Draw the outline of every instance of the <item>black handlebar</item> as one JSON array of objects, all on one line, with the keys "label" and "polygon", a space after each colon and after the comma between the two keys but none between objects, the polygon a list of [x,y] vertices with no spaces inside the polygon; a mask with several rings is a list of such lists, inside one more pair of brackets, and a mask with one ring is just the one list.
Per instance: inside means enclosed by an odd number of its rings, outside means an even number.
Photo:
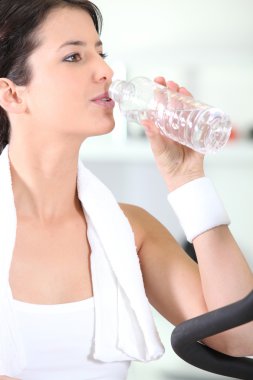
[{"label": "black handlebar", "polygon": [[172,347],[177,355],[190,364],[207,371],[221,375],[244,380],[253,380],[253,359],[245,357],[234,357],[220,353],[198,342],[205,338],[249,322],[253,320],[253,290],[246,297],[241,300],[234,303],[191,319],[184,322],[175,327],[171,336],[171,341]]}]

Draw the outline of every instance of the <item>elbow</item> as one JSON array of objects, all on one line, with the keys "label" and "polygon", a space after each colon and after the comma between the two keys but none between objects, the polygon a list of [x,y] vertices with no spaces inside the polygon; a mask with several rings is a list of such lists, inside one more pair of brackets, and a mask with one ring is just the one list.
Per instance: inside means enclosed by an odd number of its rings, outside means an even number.
[{"label": "elbow", "polygon": [[248,345],[243,343],[240,345],[234,344],[236,345],[231,346],[230,344],[225,351],[224,354],[228,355],[232,357],[249,357],[253,356],[253,353],[252,340],[250,345]]},{"label": "elbow", "polygon": [[239,332],[238,330],[236,334],[232,334],[228,332],[221,333],[206,339],[202,342],[211,348],[226,355],[233,357],[244,357],[253,356],[253,340],[252,333],[247,335],[243,334],[238,334]]},{"label": "elbow", "polygon": [[241,326],[227,331],[224,335],[224,341],[226,342],[225,349],[225,354],[235,357],[242,357],[253,356],[253,324],[252,322]]}]

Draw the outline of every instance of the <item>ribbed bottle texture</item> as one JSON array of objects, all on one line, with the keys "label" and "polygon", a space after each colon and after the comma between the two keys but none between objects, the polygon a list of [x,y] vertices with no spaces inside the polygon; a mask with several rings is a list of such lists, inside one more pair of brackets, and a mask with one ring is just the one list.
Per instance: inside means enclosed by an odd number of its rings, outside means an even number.
[{"label": "ribbed bottle texture", "polygon": [[173,92],[164,86],[162,86],[145,77],[137,77],[128,82],[119,80],[113,82],[110,87],[109,92],[109,96],[118,103],[121,111],[125,116],[129,122],[135,122],[139,124],[144,120],[152,120],[159,129],[163,135],[191,148],[203,154],[220,150],[228,141],[231,131],[231,124],[228,115],[219,109],[199,102],[189,96],[184,95],[177,92]]}]

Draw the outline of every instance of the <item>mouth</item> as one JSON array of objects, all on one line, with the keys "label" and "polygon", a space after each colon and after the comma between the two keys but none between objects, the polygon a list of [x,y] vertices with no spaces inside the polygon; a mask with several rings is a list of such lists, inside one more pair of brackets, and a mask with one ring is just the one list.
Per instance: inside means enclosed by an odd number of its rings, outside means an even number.
[{"label": "mouth", "polygon": [[104,93],[91,100],[94,104],[107,108],[114,108],[115,104],[115,102],[109,97],[109,93],[107,92]]}]

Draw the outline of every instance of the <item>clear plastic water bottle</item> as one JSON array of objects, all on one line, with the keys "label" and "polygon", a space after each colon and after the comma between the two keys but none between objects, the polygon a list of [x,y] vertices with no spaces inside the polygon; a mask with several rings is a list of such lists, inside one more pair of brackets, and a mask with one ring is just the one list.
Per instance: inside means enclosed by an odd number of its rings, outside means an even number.
[{"label": "clear plastic water bottle", "polygon": [[121,111],[125,116],[129,122],[134,122],[140,124],[144,120],[152,120],[160,130],[162,134],[203,154],[219,151],[228,141],[231,131],[231,124],[228,115],[219,109],[202,103],[190,97],[177,92],[170,91],[167,87],[160,85],[149,79],[144,77],[138,77],[129,81],[117,80],[112,83],[109,90],[109,96],[118,103]]}]

